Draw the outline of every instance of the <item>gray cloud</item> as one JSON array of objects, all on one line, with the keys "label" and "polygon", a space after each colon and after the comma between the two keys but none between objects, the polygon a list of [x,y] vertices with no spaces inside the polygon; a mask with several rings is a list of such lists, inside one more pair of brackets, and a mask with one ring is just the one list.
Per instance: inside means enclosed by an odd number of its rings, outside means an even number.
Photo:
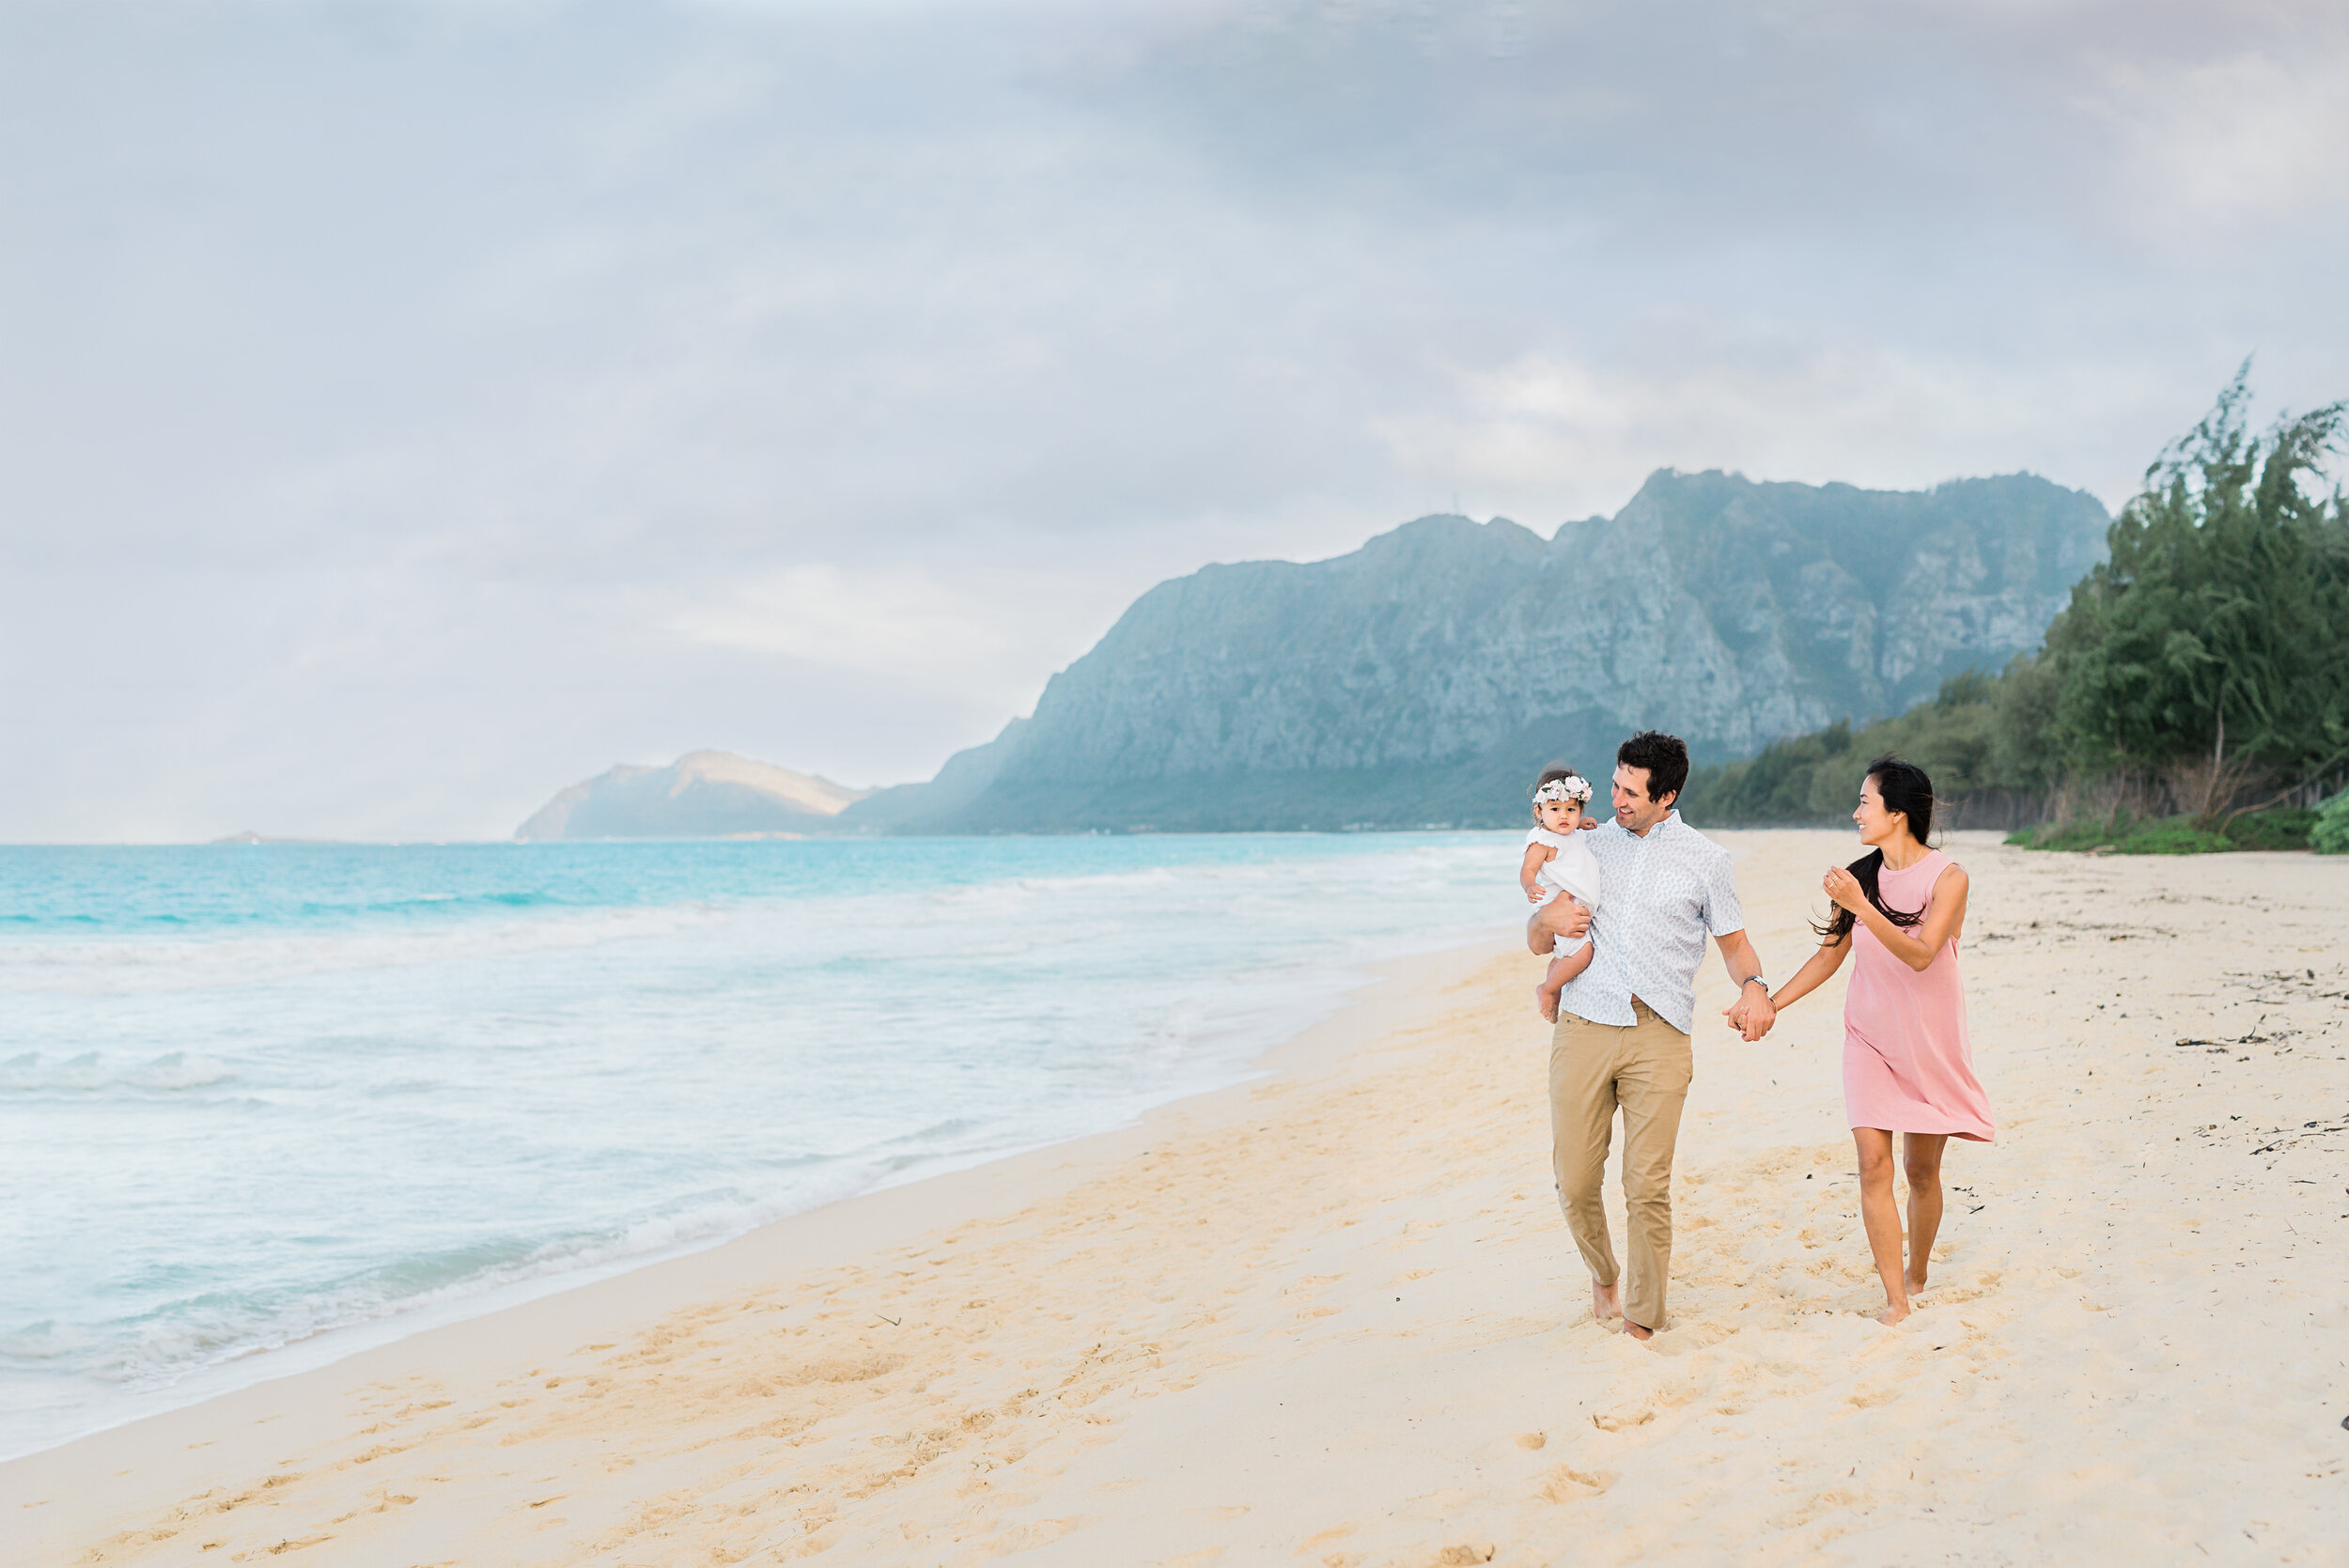
[{"label": "gray cloud", "polygon": [[1325,555],[1406,517],[1457,505],[1541,525],[1616,506],[1658,464],[1902,486],[2027,466],[2114,502],[2250,349],[2270,400],[2303,405],[2348,392],[2337,258],[2349,227],[2349,35],[2334,8],[2092,4],[1692,6],[552,4],[85,6],[21,0],[0,14],[0,680],[12,744],[0,768],[0,838],[203,835],[236,829],[417,836],[499,833],[570,777],[712,743],[863,784],[912,777],[997,727],[1151,582],[1219,557]]}]

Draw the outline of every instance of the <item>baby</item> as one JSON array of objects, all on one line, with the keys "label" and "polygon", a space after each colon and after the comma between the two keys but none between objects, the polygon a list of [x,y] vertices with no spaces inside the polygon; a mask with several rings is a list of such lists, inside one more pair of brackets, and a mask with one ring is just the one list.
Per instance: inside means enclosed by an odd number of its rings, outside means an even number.
[{"label": "baby", "polygon": [[[1603,893],[1601,870],[1589,847],[1579,841],[1585,805],[1594,794],[1591,784],[1567,768],[1549,768],[1542,773],[1532,797],[1535,826],[1529,835],[1519,880],[1530,903],[1544,907],[1561,894],[1595,912]],[[1554,955],[1544,980],[1536,988],[1537,1004],[1544,1020],[1556,1022],[1563,986],[1586,970],[1594,955],[1588,935],[1568,947],[1562,939],[1553,939]]]}]

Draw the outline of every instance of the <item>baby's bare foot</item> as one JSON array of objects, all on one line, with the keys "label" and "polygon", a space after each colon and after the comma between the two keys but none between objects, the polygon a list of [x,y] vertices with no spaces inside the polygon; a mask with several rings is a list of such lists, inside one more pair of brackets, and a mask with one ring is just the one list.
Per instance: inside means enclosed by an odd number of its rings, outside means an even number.
[{"label": "baby's bare foot", "polygon": [[1535,986],[1537,1008],[1544,1020],[1556,1023],[1560,1003],[1560,991],[1552,989],[1546,983]]}]

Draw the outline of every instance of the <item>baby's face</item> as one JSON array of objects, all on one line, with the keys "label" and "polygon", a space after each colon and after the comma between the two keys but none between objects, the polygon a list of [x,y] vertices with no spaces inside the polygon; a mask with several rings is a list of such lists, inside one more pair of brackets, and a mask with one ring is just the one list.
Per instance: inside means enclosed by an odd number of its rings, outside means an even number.
[{"label": "baby's face", "polygon": [[1547,800],[1537,803],[1538,819],[1545,830],[1558,833],[1578,831],[1582,815],[1581,802]]}]

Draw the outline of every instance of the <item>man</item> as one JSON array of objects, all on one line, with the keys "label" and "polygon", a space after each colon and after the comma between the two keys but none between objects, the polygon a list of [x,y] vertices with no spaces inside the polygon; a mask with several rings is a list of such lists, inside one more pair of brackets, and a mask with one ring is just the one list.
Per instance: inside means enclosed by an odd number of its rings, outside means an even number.
[{"label": "man", "polygon": [[[1740,994],[1726,1016],[1748,1042],[1760,1039],[1775,1021],[1767,986],[1747,936],[1727,851],[1683,823],[1672,807],[1688,777],[1688,753],[1680,738],[1647,730],[1621,745],[1613,778],[1613,816],[1586,839],[1603,872],[1605,893],[1592,933],[1595,956],[1581,975],[1564,986],[1548,1063],[1554,1171],[1566,1220],[1593,1280],[1594,1316],[1644,1341],[1663,1325],[1671,1243],[1670,1182],[1679,1120],[1691,1075],[1695,975],[1710,933]],[[1625,1129],[1623,1182],[1627,1210],[1628,1288],[1623,1290],[1600,1193],[1616,1109],[1621,1108]],[[1595,924],[1589,912],[1560,898],[1537,912],[1529,924],[1529,946],[1547,955],[1553,937],[1578,938]]]}]

